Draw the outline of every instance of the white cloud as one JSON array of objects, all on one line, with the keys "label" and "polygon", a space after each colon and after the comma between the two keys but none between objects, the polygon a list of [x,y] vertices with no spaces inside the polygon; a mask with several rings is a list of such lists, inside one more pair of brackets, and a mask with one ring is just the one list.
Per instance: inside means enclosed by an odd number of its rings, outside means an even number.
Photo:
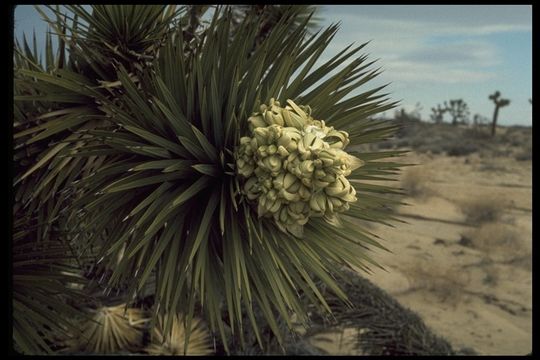
[{"label": "white cloud", "polygon": [[447,84],[470,83],[476,83],[494,78],[495,74],[487,71],[477,70],[471,70],[461,67],[440,66],[439,64],[434,64],[425,62],[399,61],[389,61],[385,62],[385,73],[395,81],[408,82],[422,82]]},{"label": "white cloud", "polygon": [[[484,36],[504,32],[531,31],[532,22],[522,21],[523,17],[502,17],[507,8],[488,7],[482,6],[440,7],[410,6],[406,7],[392,6],[339,6],[331,8],[327,5],[320,14],[329,22],[332,21],[327,14],[332,14],[332,19],[340,19],[341,28],[327,52],[334,53],[353,42],[373,40],[364,50],[382,60],[377,64],[384,67],[386,74],[395,81],[440,83],[449,84],[480,82],[495,78],[497,74],[494,67],[502,63],[502,59],[499,49]],[[454,14],[446,17],[446,12]],[[521,12],[527,8],[520,7]],[[418,16],[421,12],[426,16]]]}]

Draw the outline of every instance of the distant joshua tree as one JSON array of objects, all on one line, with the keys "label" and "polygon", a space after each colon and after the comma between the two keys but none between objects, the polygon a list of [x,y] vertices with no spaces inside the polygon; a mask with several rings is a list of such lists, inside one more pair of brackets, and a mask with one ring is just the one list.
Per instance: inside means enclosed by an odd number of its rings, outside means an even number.
[{"label": "distant joshua tree", "polygon": [[495,105],[495,107],[493,115],[492,125],[491,136],[495,136],[497,120],[498,118],[499,109],[502,107],[507,106],[510,104],[510,100],[501,98],[500,95],[501,95],[499,91],[497,91],[491,95],[490,94],[489,99],[493,101]]},{"label": "distant joshua tree", "polygon": [[461,99],[456,99],[454,100],[450,100],[449,103],[445,101],[444,104],[445,108],[450,114],[452,118],[452,125],[456,125],[460,122],[466,123],[468,120],[469,112],[468,105]]},{"label": "distant joshua tree", "polygon": [[444,114],[447,110],[446,108],[441,107],[440,103],[439,105],[438,103],[436,108],[433,107],[431,108],[432,114],[430,114],[430,117],[432,121],[438,124],[442,123],[443,122]]}]

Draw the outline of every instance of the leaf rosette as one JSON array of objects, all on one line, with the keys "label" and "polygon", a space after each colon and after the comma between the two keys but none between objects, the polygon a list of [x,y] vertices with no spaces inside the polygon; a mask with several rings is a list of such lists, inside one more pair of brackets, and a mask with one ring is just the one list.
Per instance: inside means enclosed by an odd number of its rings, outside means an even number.
[{"label": "leaf rosette", "polygon": [[[249,321],[262,348],[262,325],[255,318],[259,311],[278,340],[284,339],[276,318],[282,319],[291,330],[293,313],[304,325],[309,321],[305,300],[324,313],[331,310],[315,281],[318,280],[350,306],[338,283],[347,279],[341,268],[367,269],[376,264],[367,253],[370,247],[384,248],[357,220],[387,224],[397,200],[389,196],[400,192],[373,181],[390,181],[402,165],[388,160],[401,152],[360,152],[356,146],[389,138],[398,126],[371,116],[396,106],[380,93],[384,86],[362,91],[362,86],[380,73],[371,69],[366,56],[354,57],[366,44],[347,48],[315,67],[339,27],[333,25],[309,36],[309,17],[300,19],[297,12],[290,10],[261,38],[257,22],[248,19],[235,24],[231,10],[216,8],[209,24],[188,40],[184,25],[190,15],[167,8],[152,9],[154,25],[148,40],[135,21],[124,23],[126,13],[131,20],[149,16],[146,7],[117,6],[93,7],[91,12],[74,5],[69,9],[88,23],[80,30],[59,14],[54,26],[64,45],[58,62],[48,49],[49,68],[33,67],[26,50],[18,49],[15,89],[17,141],[21,154],[38,142],[35,165],[29,159],[19,171],[16,190],[27,195],[33,208],[40,209],[44,203],[40,196],[56,193],[69,194],[62,206],[63,224],[70,247],[100,249],[95,256],[95,267],[109,270],[112,275],[98,279],[107,292],[117,288],[126,302],[152,296],[154,315],[162,314],[164,332],[173,328],[173,314],[183,312],[186,330],[194,318],[203,316],[213,335],[219,334],[226,351],[229,336],[242,338],[245,321]],[[138,46],[123,44],[123,35],[137,32]],[[42,186],[32,191],[33,184],[44,178]]]}]

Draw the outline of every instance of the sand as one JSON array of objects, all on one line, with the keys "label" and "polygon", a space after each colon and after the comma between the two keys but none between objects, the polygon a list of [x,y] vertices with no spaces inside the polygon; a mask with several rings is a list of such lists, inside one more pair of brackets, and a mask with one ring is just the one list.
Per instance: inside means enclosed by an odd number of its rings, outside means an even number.
[{"label": "sand", "polygon": [[[417,190],[415,196],[408,196],[403,200],[410,205],[398,207],[397,211],[408,224],[396,224],[395,228],[374,225],[370,230],[383,238],[383,244],[393,252],[375,251],[374,258],[386,268],[387,272],[375,268],[373,274],[364,276],[396,298],[402,305],[416,312],[436,334],[447,339],[456,350],[470,348],[479,354],[494,355],[525,355],[532,351],[532,273],[531,269],[532,225],[532,161],[517,161],[512,158],[499,157],[481,158],[477,153],[462,157],[450,157],[442,155],[418,154],[412,152],[402,162],[422,164],[404,171],[402,179],[410,170]],[[345,332],[335,332],[333,344],[325,344],[323,348],[333,354],[351,355],[355,354],[343,339],[349,337],[350,329]],[[490,219],[490,214],[473,220],[467,217],[467,206],[484,201],[501,210]]]}]

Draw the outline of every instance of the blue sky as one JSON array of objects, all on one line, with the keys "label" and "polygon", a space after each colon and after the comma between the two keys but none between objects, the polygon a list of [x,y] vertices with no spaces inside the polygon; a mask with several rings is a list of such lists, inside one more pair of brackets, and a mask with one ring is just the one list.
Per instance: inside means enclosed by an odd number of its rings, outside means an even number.
[{"label": "blue sky", "polygon": [[345,5],[331,6],[325,5],[320,8],[319,16],[323,19],[322,26],[341,20],[341,27],[331,46],[332,53],[351,43],[362,43],[371,40],[365,49],[384,71],[376,82],[391,84],[387,87],[392,99],[400,100],[403,107],[411,111],[418,101],[423,108],[421,115],[428,120],[431,107],[450,99],[463,98],[468,104],[472,116],[476,113],[491,118],[494,104],[487,97],[496,90],[501,91],[503,97],[511,100],[511,105],[500,110],[499,123],[506,125],[513,124],[532,125],[532,107],[527,100],[532,97],[532,8],[528,5],[505,6],[501,5]]},{"label": "blue sky", "polygon": [[[341,21],[341,27],[321,60],[328,59],[351,43],[359,44],[372,40],[364,49],[372,59],[378,59],[376,65],[382,67],[383,74],[366,86],[370,88],[376,85],[390,83],[386,90],[393,100],[401,100],[401,106],[411,111],[418,101],[423,108],[421,114],[423,119],[429,119],[430,108],[447,100],[461,98],[468,103],[471,115],[478,113],[491,119],[493,104],[487,97],[496,90],[500,90],[503,97],[511,100],[511,104],[500,111],[499,123],[503,125],[532,125],[532,107],[527,100],[532,97],[532,6],[526,5],[320,5],[319,9],[320,25],[324,26]],[[20,5],[15,10],[15,36],[20,39],[23,32],[30,36],[34,28],[41,43],[46,26],[32,6]]]}]

